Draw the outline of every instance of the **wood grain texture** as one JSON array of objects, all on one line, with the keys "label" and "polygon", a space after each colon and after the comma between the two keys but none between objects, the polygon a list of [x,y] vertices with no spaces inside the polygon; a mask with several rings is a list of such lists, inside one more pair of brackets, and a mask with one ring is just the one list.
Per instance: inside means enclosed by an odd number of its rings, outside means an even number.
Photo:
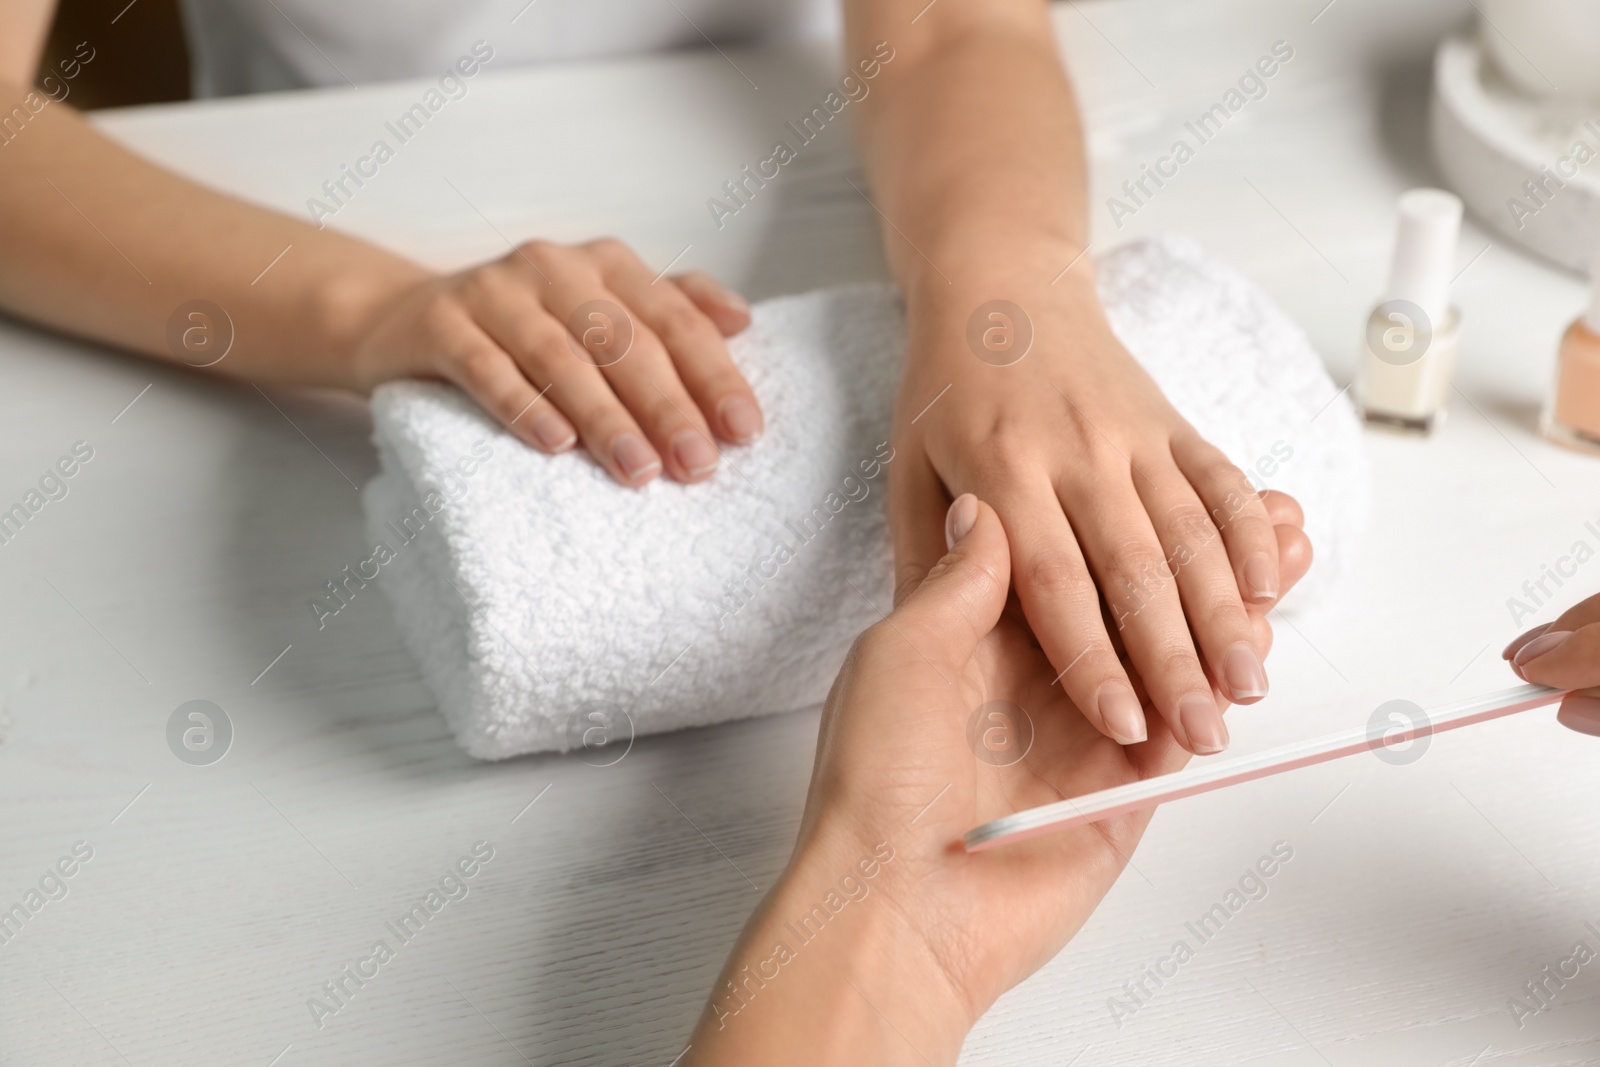
[{"label": "wood grain texture", "polygon": [[[785,862],[805,791],[816,716],[781,716],[642,741],[614,768],[551,756],[480,765],[456,750],[374,589],[318,631],[305,600],[363,549],[356,489],[375,467],[361,407],[341,398],[273,393],[201,379],[0,324],[0,503],[13,500],[76,439],[92,441],[96,458],[0,554],[0,904],[16,900],[77,840],[95,855],[0,953],[0,1064],[435,1064],[668,1065],[679,1052],[713,975],[743,917]],[[1072,946],[983,1020],[964,1056],[970,1065],[1437,1064],[1543,1067],[1600,1062],[1600,968],[1588,967],[1519,1031],[1505,1004],[1600,922],[1600,855],[1593,846],[1600,749],[1537,712],[1441,738],[1410,767],[1361,757],[1175,804],[1158,815],[1131,868]],[[1464,2],[1333,5],[1238,2],[1203,6],[1139,0],[1057,8],[1091,131],[1097,247],[1161,228],[1185,230],[1251,276],[1305,326],[1338,379],[1349,380],[1360,323],[1383,280],[1396,192],[1430,179],[1421,122],[1431,41],[1471,12]],[[872,209],[844,180],[862,181],[844,129],[832,128],[720,232],[703,202],[827,89],[830,62],[818,52],[735,52],[757,93],[716,52],[482,75],[467,98],[400,154],[333,222],[442,267],[501,253],[502,237],[621,235],[651,261],[712,269],[758,297],[883,274]],[[1372,435],[1377,515],[1358,575],[1337,598],[1278,626],[1270,699],[1229,716],[1239,752],[1357,724],[1387,698],[1440,701],[1510,685],[1496,652],[1515,631],[1504,602],[1600,518],[1600,464],[1540,443],[1531,429],[1560,330],[1583,301],[1580,282],[1494,245],[1456,283],[1467,331],[1450,422],[1427,443]],[[114,137],[203,180],[293,212],[418,91],[406,85],[106,113],[97,119]],[[1279,38],[1297,50],[1270,90],[1118,231],[1102,202]],[[479,839],[496,849],[463,900],[452,902],[319,1029],[306,1004]],[[1120,1027],[1107,1006],[1280,840],[1295,856]],[[183,765],[166,748],[167,716],[197,696],[224,706],[238,731],[228,757],[208,768]],[[1490,239],[1468,220],[1462,265]],[[1560,595],[1600,588],[1593,562]]]}]

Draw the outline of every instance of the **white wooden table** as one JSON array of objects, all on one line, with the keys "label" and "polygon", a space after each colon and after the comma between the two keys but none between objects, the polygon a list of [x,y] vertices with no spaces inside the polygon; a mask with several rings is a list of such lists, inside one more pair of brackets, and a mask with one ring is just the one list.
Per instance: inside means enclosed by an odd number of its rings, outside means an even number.
[{"label": "white wooden table", "polygon": [[[0,1064],[668,1064],[677,1056],[730,939],[786,857],[806,785],[816,717],[795,714],[642,741],[613,768],[548,757],[484,766],[455,749],[377,594],[317,632],[305,600],[362,549],[357,486],[376,465],[359,404],[208,381],[0,323],[0,506],[8,507],[79,439],[95,456],[0,554],[0,906],[15,904],[80,840],[94,853],[0,950]],[[1600,961],[1584,968],[1519,1030],[1506,1003],[1583,939],[1600,951],[1600,748],[1539,712],[1437,739],[1424,758],[1404,768],[1361,757],[1175,805],[1158,816],[1131,869],[1072,946],[983,1020],[965,1054],[969,1064],[1600,1064]],[[861,178],[844,129],[831,128],[719,233],[704,201],[825,92],[833,61],[824,53],[733,51],[485,74],[336,217],[336,224],[443,267],[499,254],[508,238],[622,235],[650,260],[711,268],[757,297],[883,274],[872,209],[845,181]],[[1281,38],[1296,52],[1268,89],[1119,232],[1097,204],[1096,245],[1164,228],[1187,231],[1252,276],[1304,324],[1340,381],[1351,376],[1358,327],[1383,279],[1396,192],[1431,180],[1423,126],[1431,42],[1471,14],[1467,4],[1354,0],[1196,4],[1088,0],[1055,12],[1085,104],[1101,201]],[[1583,303],[1581,283],[1495,242],[1458,280],[1466,343],[1449,424],[1429,442],[1372,435],[1377,515],[1360,570],[1338,596],[1280,631],[1270,700],[1229,716],[1238,751],[1357,723],[1390,697],[1429,703],[1511,684],[1496,651],[1515,631],[1505,601],[1600,519],[1600,463],[1544,444],[1532,431],[1560,329]],[[111,135],[201,180],[293,212],[421,91],[412,84],[134,110],[98,118]],[[1118,1026],[1109,1005],[1280,840],[1294,856],[1225,927]],[[237,734],[221,763],[190,767],[167,748],[168,716],[197,697],[224,707]],[[408,943],[388,929],[480,840],[494,858]],[[382,938],[398,949],[320,1028],[306,1002]],[[1590,562],[1561,598],[1600,588],[1600,562]],[[1469,222],[1463,267],[1489,239]]]}]

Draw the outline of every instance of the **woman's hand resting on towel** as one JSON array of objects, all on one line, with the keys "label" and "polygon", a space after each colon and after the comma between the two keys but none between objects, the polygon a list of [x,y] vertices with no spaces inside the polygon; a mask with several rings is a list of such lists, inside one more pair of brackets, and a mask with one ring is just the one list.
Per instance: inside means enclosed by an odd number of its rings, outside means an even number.
[{"label": "woman's hand resting on towel", "polygon": [[525,442],[552,454],[581,442],[617,482],[640,487],[663,470],[680,482],[700,481],[712,475],[720,459],[716,440],[743,444],[762,433],[762,415],[754,395],[730,359],[723,340],[749,325],[749,307],[740,296],[700,272],[660,278],[619,240],[603,239],[576,246],[532,240],[496,261],[443,278],[430,277],[407,288],[383,307],[363,336],[353,356],[353,387],[364,390],[397,377],[436,377],[454,382]]},{"label": "woman's hand resting on towel", "polygon": [[[1151,815],[1140,812],[978,854],[965,854],[959,840],[966,829],[1016,810],[1176,770],[1189,758],[1160,717],[1152,718],[1147,742],[1125,747],[1099,733],[1052,681],[1057,670],[1033,641],[1025,622],[1007,607],[1014,550],[994,509],[964,495],[949,510],[947,531],[954,546],[921,581],[908,589],[891,615],[861,636],[836,681],[824,712],[804,818],[788,867],[749,921],[714,987],[685,1064],[953,1064],[969,1027],[1001,994],[1048,961],[1080,928],[1126,864]],[[1005,705],[1032,724],[1032,745],[999,757],[981,736]],[[1253,621],[1263,650],[1271,635],[1258,615]]]},{"label": "woman's hand resting on towel", "polygon": [[1600,594],[1579,602],[1552,623],[1533,628],[1512,641],[1502,653],[1517,674],[1527,681],[1573,691],[1563,698],[1558,717],[1560,722],[1573,729],[1588,734],[1600,735]]},{"label": "woman's hand resting on towel", "polygon": [[[1201,754],[1220,751],[1228,739],[1212,690],[1237,703],[1253,703],[1268,691],[1259,617],[1288,589],[1285,573],[1303,574],[1310,552],[1295,502],[1281,494],[1258,495],[1243,473],[1186,422],[1111,332],[1083,263],[1052,287],[1041,282],[1018,309],[990,309],[975,335],[968,321],[990,290],[957,292],[936,277],[908,297],[911,352],[898,404],[890,507],[898,577],[913,583],[942,552],[941,517],[950,495],[971,492],[994,504],[1010,539],[1014,580],[1023,611],[1069,696],[1099,730],[1124,743],[1144,739],[1148,727],[1132,674],[1119,657],[1123,649],[1156,711],[1185,748]],[[1011,363],[1018,339],[1026,331],[1033,335],[1026,355]]]}]

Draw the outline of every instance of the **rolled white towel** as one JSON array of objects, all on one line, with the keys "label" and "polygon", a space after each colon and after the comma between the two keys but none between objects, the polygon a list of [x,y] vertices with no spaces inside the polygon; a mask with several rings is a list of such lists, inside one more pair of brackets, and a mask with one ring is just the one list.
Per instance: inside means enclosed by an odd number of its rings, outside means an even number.
[{"label": "rolled white towel", "polygon": [[[853,637],[891,606],[892,569],[885,504],[894,457],[888,429],[904,348],[903,308],[891,287],[865,284],[766,301],[729,348],[765,408],[767,433],[750,447],[729,447],[714,479],[687,487],[661,478],[639,491],[621,489],[583,453],[547,457],[517,442],[453,387],[416,382],[383,385],[371,401],[381,469],[363,491],[368,528],[397,623],[462,748],[489,760],[687,727],[814,706],[823,699]],[[1100,289],[1113,329],[1195,427],[1263,485],[1298,496],[1317,558],[1298,600],[1330,586],[1349,562],[1367,506],[1367,469],[1359,425],[1300,329],[1251,284],[1186,239],[1164,236],[1123,247],[1098,263]]]}]

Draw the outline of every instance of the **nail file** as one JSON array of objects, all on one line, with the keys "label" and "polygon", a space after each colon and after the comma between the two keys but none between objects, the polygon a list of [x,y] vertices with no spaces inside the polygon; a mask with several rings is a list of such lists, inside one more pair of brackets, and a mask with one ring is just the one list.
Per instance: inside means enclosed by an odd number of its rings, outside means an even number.
[{"label": "nail file", "polygon": [[1418,721],[1401,729],[1386,721],[1375,721],[1368,726],[1204,765],[1013,813],[969,830],[962,840],[970,853],[1156,806],[1163,803],[1355,754],[1398,746],[1420,738],[1555,703],[1565,694],[1562,690],[1529,684],[1423,712]]}]

